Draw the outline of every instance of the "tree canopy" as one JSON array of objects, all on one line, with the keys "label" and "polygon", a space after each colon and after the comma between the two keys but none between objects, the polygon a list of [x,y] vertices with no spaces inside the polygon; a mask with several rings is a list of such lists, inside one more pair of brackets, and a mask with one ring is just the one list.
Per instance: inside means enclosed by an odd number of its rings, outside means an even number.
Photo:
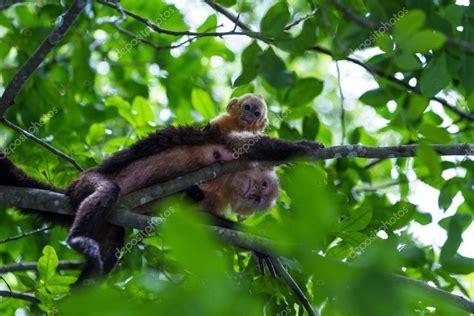
[{"label": "tree canopy", "polygon": [[[19,167],[40,180],[64,188],[84,170],[96,166],[111,154],[168,125],[203,125],[223,111],[231,98],[252,92],[262,95],[269,106],[267,135],[282,139],[321,141],[327,148],[307,159],[277,166],[283,194],[270,210],[243,219],[229,213],[229,218],[242,222],[248,229],[242,233],[207,225],[199,212],[179,194],[166,198],[153,218],[124,212],[109,220],[129,229],[119,265],[109,277],[78,289],[72,288],[84,259],[65,245],[67,230],[58,226],[44,226],[38,219],[20,214],[14,207],[25,206],[52,212],[72,212],[64,195],[0,185],[0,314],[70,314],[127,315],[131,314],[230,315],[469,315],[474,309],[470,296],[474,291],[473,214],[474,156],[474,8],[460,1],[404,0],[400,1],[346,0],[269,1],[223,0],[185,1],[105,0],[23,1],[13,0],[0,2],[0,147]],[[122,209],[180,191],[193,183],[243,168],[242,162],[213,166],[122,200]],[[260,275],[258,261],[246,249],[255,249],[274,258],[278,276]]]}]

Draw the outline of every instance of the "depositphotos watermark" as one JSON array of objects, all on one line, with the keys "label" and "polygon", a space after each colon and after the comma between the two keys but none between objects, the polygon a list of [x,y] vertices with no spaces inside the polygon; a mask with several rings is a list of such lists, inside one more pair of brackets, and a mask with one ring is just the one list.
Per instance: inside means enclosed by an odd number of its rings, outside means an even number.
[{"label": "depositphotos watermark", "polygon": [[[38,133],[39,129],[43,126],[60,111],[56,107],[52,107],[54,108],[41,117],[39,121],[31,123],[29,128],[26,130],[30,134],[34,134]],[[5,148],[3,150],[3,154],[0,154],[0,160],[11,154],[20,146],[26,141],[27,137],[23,134],[18,137]]]},{"label": "depositphotos watermark", "polygon": [[368,246],[377,239],[377,233],[382,230],[386,230],[392,226],[398,221],[402,218],[408,213],[408,209],[405,207],[393,214],[388,221],[382,221],[381,225],[376,229],[371,231],[368,237],[361,244],[351,251],[349,258],[353,259],[359,254],[363,253]]},{"label": "depositphotos watermark", "polygon": [[[138,45],[141,40],[148,38],[153,31],[152,27],[146,26],[143,30],[139,31],[135,38],[131,40],[123,47],[119,49],[114,49],[118,55],[118,59],[124,55],[129,53],[134,47]],[[170,18],[175,11],[173,7],[170,7],[156,18],[154,22],[155,25],[159,26],[168,19]]]},{"label": "depositphotos watermark", "polygon": [[245,154],[248,153],[249,149],[253,146],[259,141],[261,137],[258,135],[255,136],[250,138],[246,140],[244,144],[238,147],[232,147],[233,153],[232,155],[233,159],[238,159],[240,156]]},{"label": "depositphotos watermark", "polygon": [[402,10],[398,11],[398,12],[393,14],[391,18],[386,22],[382,22],[379,27],[379,28],[371,32],[370,36],[354,50],[352,48],[350,53],[354,53],[356,51],[365,49],[371,46],[378,38],[391,31],[396,22],[408,13],[407,7],[403,7]]},{"label": "depositphotos watermark", "polygon": [[164,223],[165,219],[175,212],[175,207],[169,207],[163,212],[162,216],[158,217],[153,217],[147,221],[147,224],[144,229],[140,230],[140,232],[133,238],[124,245],[121,249],[117,249],[116,254],[115,252],[115,257],[119,259],[122,256],[127,253],[130,253],[133,247],[137,246],[144,238],[149,237],[151,233],[155,230],[156,227]]}]

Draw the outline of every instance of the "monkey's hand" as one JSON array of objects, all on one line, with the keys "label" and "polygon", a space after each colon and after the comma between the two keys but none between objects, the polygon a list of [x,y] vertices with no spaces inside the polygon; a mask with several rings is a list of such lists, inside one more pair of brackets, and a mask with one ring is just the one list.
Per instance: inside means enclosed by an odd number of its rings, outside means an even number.
[{"label": "monkey's hand", "polygon": [[275,268],[275,263],[272,261],[274,260],[272,257],[257,251],[251,251],[251,252],[256,259],[258,264],[261,275],[264,276],[265,274],[265,266],[267,267],[270,274],[273,278],[280,276]]},{"label": "monkey's hand", "polygon": [[227,149],[224,145],[204,145],[200,147],[201,153],[201,157],[203,165],[210,165],[216,162],[225,161],[230,161],[234,159],[233,156],[232,152]]},{"label": "monkey's hand", "polygon": [[314,152],[315,151],[325,148],[324,144],[312,141],[304,140],[300,141],[298,141],[297,144],[307,147],[310,150]]}]

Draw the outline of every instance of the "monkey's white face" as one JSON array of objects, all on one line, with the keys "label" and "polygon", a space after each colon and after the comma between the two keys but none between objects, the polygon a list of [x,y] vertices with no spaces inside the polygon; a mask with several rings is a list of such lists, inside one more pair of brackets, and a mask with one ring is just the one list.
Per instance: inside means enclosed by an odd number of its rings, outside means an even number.
[{"label": "monkey's white face", "polygon": [[236,212],[243,215],[248,215],[255,211],[263,211],[273,206],[279,195],[279,182],[276,174],[273,168],[253,168],[253,169],[242,171],[234,175],[231,186],[234,191],[232,197],[232,209]]},{"label": "monkey's white face", "polygon": [[240,115],[239,119],[241,124],[247,128],[252,127],[256,127],[260,121],[263,126],[263,122],[266,118],[266,105],[262,99],[253,95],[244,97],[241,101],[240,106]]}]

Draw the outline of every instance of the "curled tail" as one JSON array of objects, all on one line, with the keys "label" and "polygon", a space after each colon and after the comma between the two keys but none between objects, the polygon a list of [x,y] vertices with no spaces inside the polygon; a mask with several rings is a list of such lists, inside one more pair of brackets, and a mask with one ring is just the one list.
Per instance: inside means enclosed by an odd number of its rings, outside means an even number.
[{"label": "curled tail", "polygon": [[[63,190],[41,182],[28,175],[14,164],[4,153],[0,151],[0,185],[15,186],[19,187],[34,188],[52,191],[60,193],[64,193]],[[61,214],[53,213],[30,209],[21,209],[22,213],[36,215],[40,220],[51,223],[65,225],[69,225],[72,223],[73,217]]]}]

